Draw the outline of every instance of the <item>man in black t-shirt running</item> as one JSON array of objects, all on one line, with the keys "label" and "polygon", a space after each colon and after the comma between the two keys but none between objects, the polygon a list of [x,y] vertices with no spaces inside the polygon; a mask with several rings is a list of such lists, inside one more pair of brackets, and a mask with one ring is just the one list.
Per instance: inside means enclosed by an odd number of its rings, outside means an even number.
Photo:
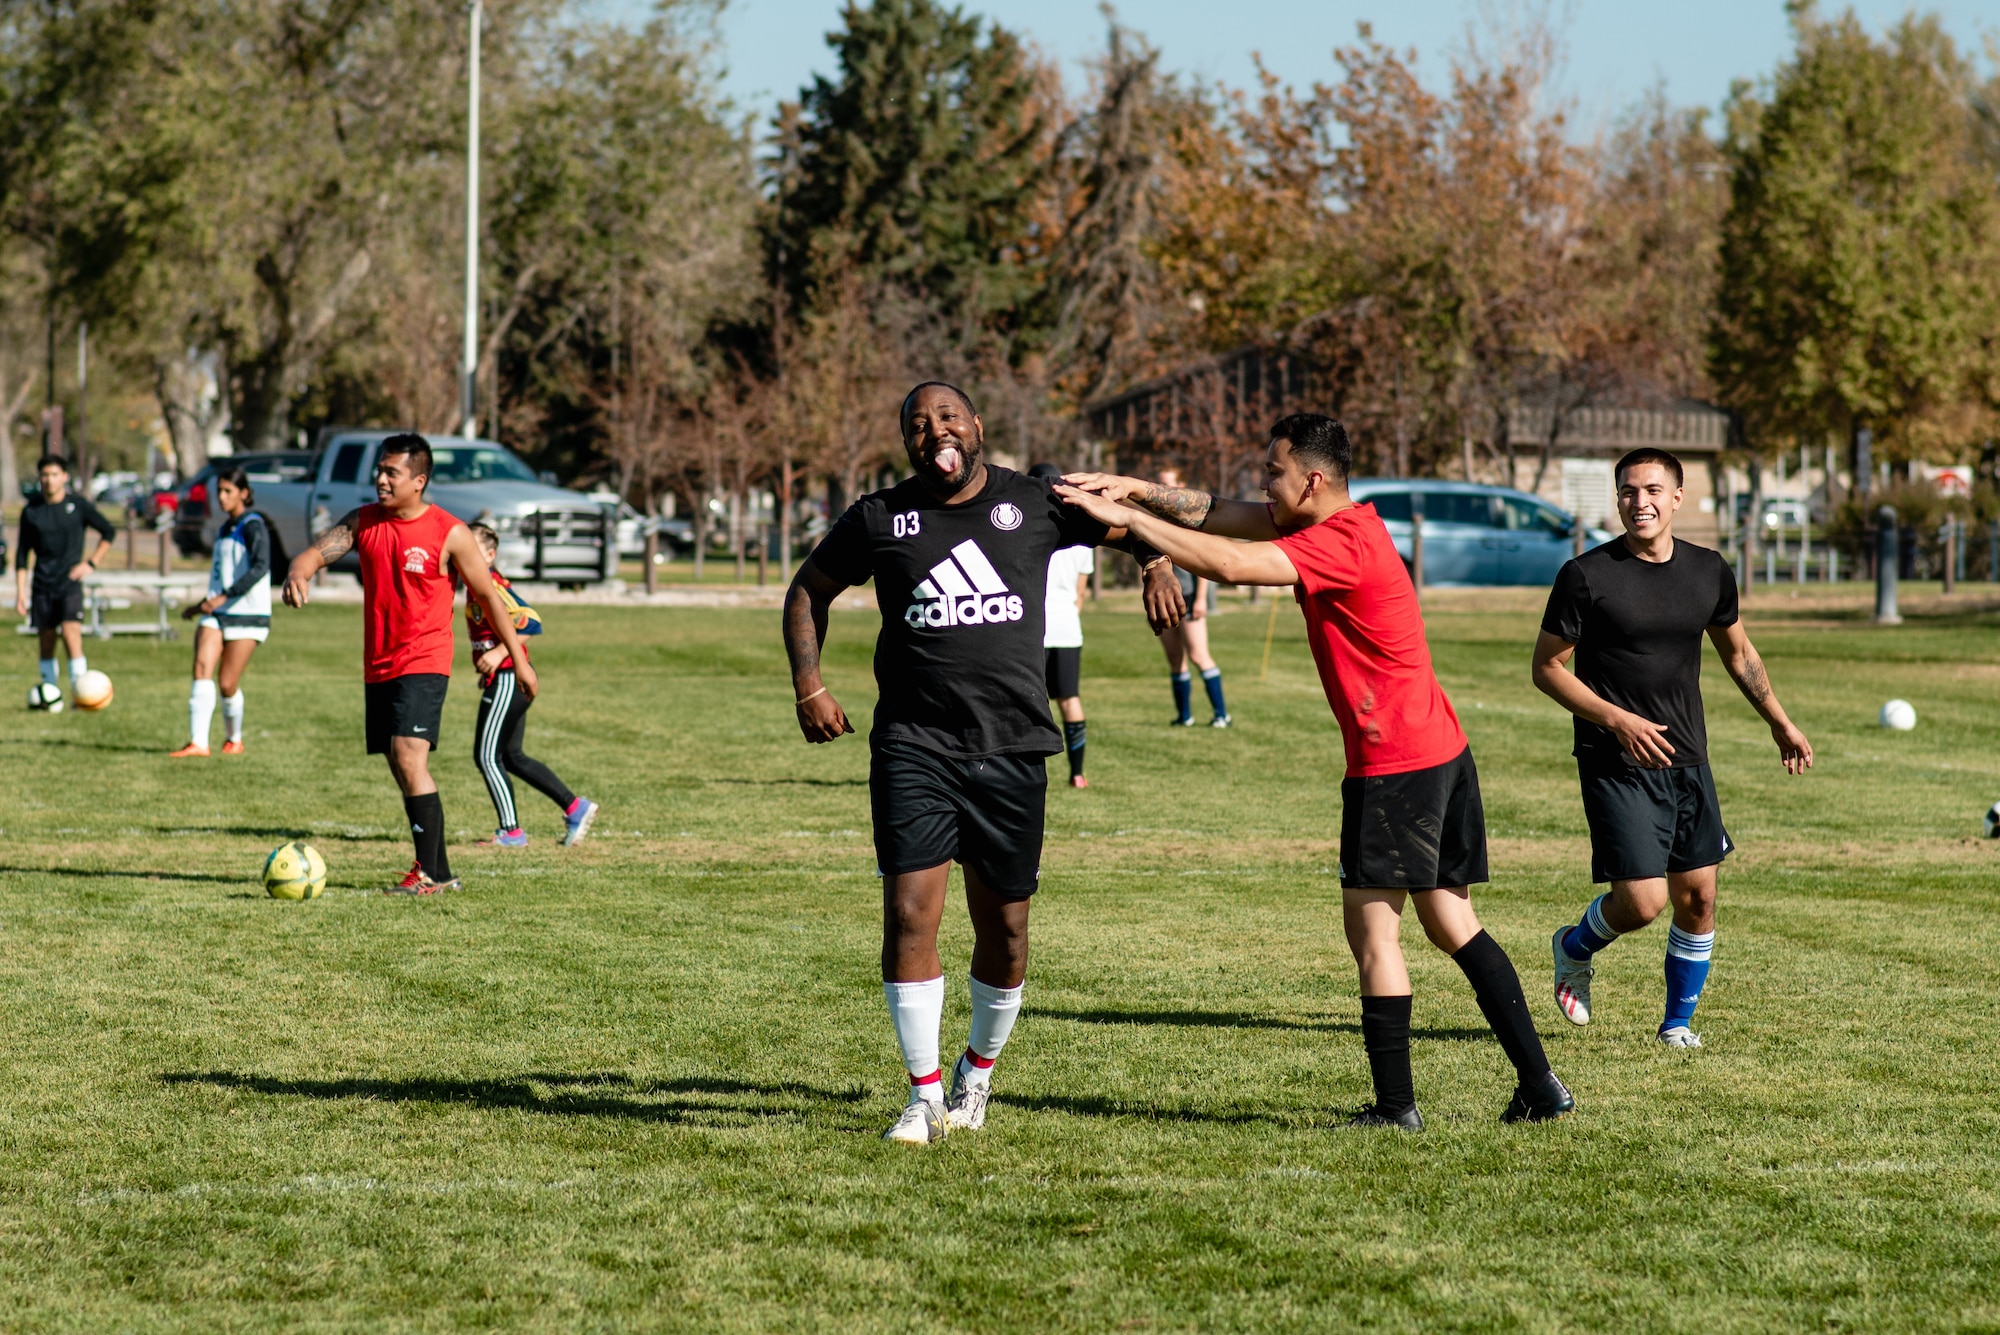
[{"label": "man in black t-shirt running", "polygon": [[[59,632],[68,658],[73,687],[89,668],[82,650],[83,580],[111,548],[117,530],[85,497],[70,491],[66,459],[58,455],[46,455],[38,463],[40,494],[21,511],[19,542],[16,555],[17,615],[28,618],[39,634],[39,677],[49,687],[57,684],[56,644]],[[96,532],[97,541],[90,555],[85,557],[86,529]]]},{"label": "man in black t-shirt running", "polygon": [[[802,565],[786,597],[784,627],[800,726],[807,742],[825,743],[854,730],[820,677],[820,656],[830,603],[844,589],[873,579],[882,622],[874,663],[880,694],[870,738],[870,789],[875,848],[884,885],[883,986],[910,1081],[910,1102],[884,1138],[919,1145],[983,1125],[993,1066],[1020,1012],[1030,898],[1037,888],[1046,793],[1045,758],[1064,749],[1049,712],[1043,644],[1047,569],[1055,550],[1078,545],[1118,544],[1146,566],[1146,607],[1156,630],[1179,620],[1180,593],[1164,558],[1057,499],[1049,482],[983,463],[981,422],[962,390],[932,381],[912,390],[901,411],[903,441],[915,477],[855,502]],[[971,963],[972,1033],[946,1096],[938,1060],[944,981],[936,941],[952,861],[962,864],[975,940]]]},{"label": "man in black t-shirt running", "polygon": [[1627,454],[1616,467],[1617,503],[1626,534],[1565,564],[1555,581],[1534,654],[1534,684],[1575,715],[1575,749],[1592,848],[1593,880],[1612,888],[1592,901],[1579,923],[1559,929],[1553,939],[1555,999],[1564,1017],[1578,1026],[1590,1022],[1592,958],[1620,935],[1646,927],[1671,901],[1673,913],[1666,958],[1666,1011],[1657,1039],[1672,1048],[1701,1047],[1690,1023],[1707,977],[1714,936],[1717,867],[1730,850],[1709,766],[1699,676],[1703,633],[1714,642],[1724,668],[1771,729],[1786,771],[1800,775],[1813,764],[1810,743],[1783,711],[1739,619],[1734,573],[1718,552],[1674,539],[1671,522],[1682,501],[1683,466],[1665,450],[1641,449]]}]

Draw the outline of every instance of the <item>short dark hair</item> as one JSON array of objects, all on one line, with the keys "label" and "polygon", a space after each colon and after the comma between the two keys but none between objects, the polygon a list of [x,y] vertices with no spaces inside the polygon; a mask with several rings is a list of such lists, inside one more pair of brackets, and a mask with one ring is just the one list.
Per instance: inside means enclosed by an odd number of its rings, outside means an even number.
[{"label": "short dark hair", "polygon": [[482,522],[474,521],[467,524],[469,532],[482,547],[492,547],[497,549],[498,543],[498,536],[496,531],[488,525]]},{"label": "short dark hair", "polygon": [[254,504],[254,490],[247,472],[241,465],[231,465],[218,468],[213,480],[218,484],[225,481],[245,493],[245,505]]},{"label": "short dark hair", "polygon": [[382,441],[378,451],[377,462],[392,455],[404,455],[410,460],[412,472],[421,475],[428,481],[432,475],[433,465],[431,448],[425,438],[415,432],[403,432],[389,436]]},{"label": "short dark hair", "polygon": [[1673,476],[1677,488],[1684,486],[1684,470],[1681,461],[1672,453],[1656,447],[1640,447],[1625,454],[1617,463],[1614,469],[1614,486],[1622,484],[1623,473],[1630,467],[1649,463],[1664,466]]},{"label": "short dark hair", "polygon": [[920,383],[912,388],[906,396],[899,411],[899,430],[907,434],[909,419],[917,397],[924,389],[939,388],[948,391],[957,398],[969,414],[977,416],[977,410],[968,394],[957,386],[948,382],[933,380]]},{"label": "short dark hair", "polygon": [[1271,440],[1285,439],[1290,445],[1292,453],[1304,463],[1317,467],[1344,481],[1350,475],[1353,458],[1352,443],[1344,426],[1337,420],[1320,414],[1300,413],[1286,416],[1275,422],[1270,431]]},{"label": "short dark hair", "polygon": [[53,466],[69,472],[69,462],[62,454],[51,452],[43,455],[39,460],[36,467],[37,472],[44,468]]},{"label": "short dark hair", "polygon": [[1039,462],[1029,468],[1028,475],[1034,478],[1051,481],[1059,481],[1063,475],[1062,470],[1054,464],[1046,462]]}]

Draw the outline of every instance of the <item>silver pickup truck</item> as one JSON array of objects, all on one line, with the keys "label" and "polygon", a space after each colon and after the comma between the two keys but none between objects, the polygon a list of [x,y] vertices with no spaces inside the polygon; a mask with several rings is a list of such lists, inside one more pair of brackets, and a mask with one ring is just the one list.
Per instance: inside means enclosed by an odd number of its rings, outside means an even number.
[{"label": "silver pickup truck", "polygon": [[[462,520],[487,522],[499,534],[498,566],[511,578],[575,584],[608,580],[617,573],[617,509],[546,482],[507,448],[489,441],[429,436],[435,466],[427,498]],[[257,510],[269,520],[274,541],[274,579],[312,537],[355,508],[376,501],[372,478],[376,449],[390,430],[333,429],[322,433],[317,451],[310,455],[246,456],[241,462],[249,472]],[[223,457],[184,487],[175,536],[182,551],[211,549],[219,517],[208,503],[214,470],[239,461]],[[334,569],[353,570],[356,558],[350,552]]]}]

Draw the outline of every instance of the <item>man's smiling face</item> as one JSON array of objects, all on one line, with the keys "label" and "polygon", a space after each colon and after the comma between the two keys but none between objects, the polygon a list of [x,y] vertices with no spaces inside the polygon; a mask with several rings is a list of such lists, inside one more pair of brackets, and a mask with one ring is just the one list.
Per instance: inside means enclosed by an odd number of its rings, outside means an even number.
[{"label": "man's smiling face", "polygon": [[915,395],[904,416],[903,431],[905,447],[913,469],[929,488],[945,496],[960,490],[974,474],[982,457],[983,431],[980,420],[956,392],[941,386],[926,386]]},{"label": "man's smiling face", "polygon": [[1619,480],[1617,498],[1619,514],[1627,533],[1636,540],[1651,541],[1667,529],[1682,500],[1682,490],[1667,467],[1654,461],[1627,466]]}]

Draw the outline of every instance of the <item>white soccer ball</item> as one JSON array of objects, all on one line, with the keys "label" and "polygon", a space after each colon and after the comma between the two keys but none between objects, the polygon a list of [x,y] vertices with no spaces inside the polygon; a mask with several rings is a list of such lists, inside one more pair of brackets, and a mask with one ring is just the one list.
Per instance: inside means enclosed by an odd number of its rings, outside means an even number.
[{"label": "white soccer ball", "polygon": [[1996,802],[1988,811],[1984,818],[1984,833],[1988,839],[2000,838],[2000,802]]},{"label": "white soccer ball", "polygon": [[107,674],[97,669],[90,669],[73,683],[73,697],[78,708],[89,711],[101,710],[111,702],[113,695],[113,685]]},{"label": "white soccer ball", "polygon": [[54,713],[63,710],[64,698],[58,686],[48,682],[37,682],[28,693],[27,702],[29,709]]},{"label": "white soccer ball", "polygon": [[1898,731],[1911,731],[1916,726],[1917,718],[1916,712],[1910,703],[1901,699],[1892,699],[1883,705],[1880,711],[1878,720],[1880,727]]}]

